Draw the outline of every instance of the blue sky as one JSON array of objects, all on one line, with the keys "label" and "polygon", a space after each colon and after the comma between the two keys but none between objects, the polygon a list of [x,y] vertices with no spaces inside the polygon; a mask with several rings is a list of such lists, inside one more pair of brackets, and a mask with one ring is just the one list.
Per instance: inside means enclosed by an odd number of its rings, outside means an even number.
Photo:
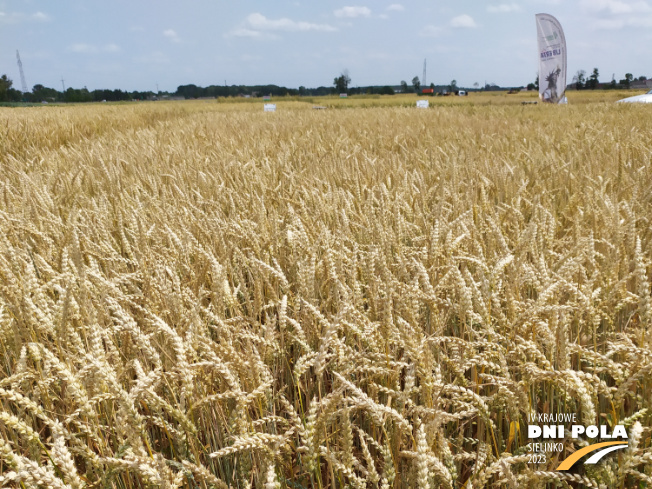
[{"label": "blue sky", "polygon": [[410,83],[414,76],[422,77],[423,59],[427,59],[427,83],[447,84],[454,78],[461,87],[488,82],[506,86],[527,84],[535,79],[537,60],[535,13],[545,12],[556,16],[563,26],[568,44],[569,83],[576,70],[599,68],[601,81],[624,78],[625,72],[652,77],[652,56],[648,53],[652,40],[652,0],[458,0],[446,2],[431,0],[407,0],[279,1],[241,0],[237,2],[217,0],[157,1],[28,0],[18,1],[0,0],[0,73],[6,73],[19,89],[21,84],[14,51],[20,50],[28,87],[38,83],[60,89],[63,76],[66,86],[139,90],[174,90],[180,84],[258,84],[271,83],[290,87],[332,85],[333,78],[347,68],[353,86]]}]

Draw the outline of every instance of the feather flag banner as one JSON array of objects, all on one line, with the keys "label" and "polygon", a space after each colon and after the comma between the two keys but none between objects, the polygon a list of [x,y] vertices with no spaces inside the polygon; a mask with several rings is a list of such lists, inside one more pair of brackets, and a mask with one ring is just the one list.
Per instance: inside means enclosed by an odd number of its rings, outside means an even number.
[{"label": "feather flag banner", "polygon": [[568,103],[565,96],[567,67],[567,54],[565,38],[561,25],[556,18],[548,14],[536,14],[537,34],[539,57],[539,96],[543,102],[552,103]]}]

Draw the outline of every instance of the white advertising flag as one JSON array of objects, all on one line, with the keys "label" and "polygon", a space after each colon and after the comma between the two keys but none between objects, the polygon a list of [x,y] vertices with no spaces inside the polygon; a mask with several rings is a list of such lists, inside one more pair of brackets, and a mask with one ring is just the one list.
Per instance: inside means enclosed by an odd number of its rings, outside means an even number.
[{"label": "white advertising flag", "polygon": [[539,54],[539,96],[543,102],[554,103],[566,103],[565,91],[566,87],[567,63],[567,54],[565,38],[560,24],[556,18],[548,14],[536,14],[537,35]]}]

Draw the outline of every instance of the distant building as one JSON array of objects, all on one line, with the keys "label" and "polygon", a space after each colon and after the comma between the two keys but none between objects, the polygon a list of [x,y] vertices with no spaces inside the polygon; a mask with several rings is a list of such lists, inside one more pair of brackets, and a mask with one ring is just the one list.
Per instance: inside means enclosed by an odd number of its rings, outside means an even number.
[{"label": "distant building", "polygon": [[630,88],[635,89],[652,89],[652,79],[647,79],[645,80],[635,80],[630,83]]},{"label": "distant building", "polygon": [[[629,88],[639,90],[648,90],[652,89],[652,79],[648,79],[644,80],[633,80],[630,84]],[[605,89],[614,88],[611,83],[602,82],[598,84],[596,88],[599,89]],[[572,83],[567,85],[567,90],[577,90],[577,82]],[[621,84],[616,84],[616,88],[626,88]],[[587,90],[591,88],[586,86],[586,81],[583,89]]]}]

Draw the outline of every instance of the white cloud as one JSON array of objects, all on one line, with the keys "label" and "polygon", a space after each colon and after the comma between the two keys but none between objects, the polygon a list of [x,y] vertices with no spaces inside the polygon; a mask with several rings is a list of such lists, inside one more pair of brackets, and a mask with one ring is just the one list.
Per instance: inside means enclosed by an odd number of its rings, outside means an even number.
[{"label": "white cloud", "polygon": [[47,22],[51,20],[51,17],[47,14],[38,10],[35,14],[27,14],[20,12],[0,12],[0,23],[14,24],[28,21],[35,22]]},{"label": "white cloud", "polygon": [[99,49],[95,46],[90,44],[82,43],[76,43],[71,45],[68,49],[73,52],[77,53],[90,54],[94,54],[99,52]]},{"label": "white cloud", "polygon": [[473,28],[477,27],[477,26],[473,18],[467,14],[463,14],[453,18],[450,22],[450,26],[456,28]]},{"label": "white cloud", "polygon": [[392,4],[387,7],[386,10],[391,11],[404,11],[405,9],[405,8],[402,4],[394,3],[396,4]]},{"label": "white cloud", "polygon": [[420,31],[419,35],[423,37],[438,37],[445,33],[445,28],[438,26],[429,25],[425,27]]},{"label": "white cloud", "polygon": [[105,52],[112,53],[116,53],[121,51],[120,47],[117,44],[112,43],[105,45],[103,49]]},{"label": "white cloud", "polygon": [[249,15],[243,24],[235,28],[226,35],[226,37],[238,37],[265,38],[276,37],[268,33],[272,31],[297,32],[317,31],[326,32],[336,31],[336,28],[327,24],[319,24],[302,21],[295,21],[288,18],[270,19],[261,14],[256,12]]},{"label": "white cloud", "polygon": [[163,31],[163,35],[169,39],[173,42],[180,42],[180,39],[178,35],[175,30],[171,29],[166,29],[168,30]]},{"label": "white cloud", "polygon": [[248,15],[244,22],[224,35],[225,38],[236,37],[242,37],[254,39],[278,39],[278,36],[273,32],[305,32],[309,31],[330,32],[338,30],[334,27],[327,24],[319,24],[302,21],[296,21],[288,18],[270,19],[260,13],[256,12]]},{"label": "white cloud", "polygon": [[160,65],[169,64],[170,62],[169,58],[165,54],[160,51],[154,51],[146,55],[133,58],[137,63],[143,63],[151,65]]},{"label": "white cloud", "polygon": [[369,8],[361,6],[345,6],[344,8],[338,9],[334,11],[334,15],[339,18],[347,18],[366,17],[370,16],[371,12]]},{"label": "white cloud", "polygon": [[582,0],[581,5],[586,11],[595,12],[605,12],[613,15],[641,13],[648,13],[652,12],[652,8],[647,1],[641,0]]},{"label": "white cloud", "polygon": [[40,11],[38,11],[30,17],[32,18],[32,19],[37,21],[46,22],[51,20],[49,15],[46,14]]},{"label": "white cloud", "polygon": [[491,13],[507,13],[519,11],[521,10],[521,6],[516,3],[502,3],[504,4],[492,5],[487,6],[487,11]]},{"label": "white cloud", "polygon": [[98,46],[93,44],[83,43],[74,43],[68,47],[68,50],[75,53],[84,54],[112,53],[121,52],[121,48],[117,44],[113,43],[107,44],[102,46]]},{"label": "white cloud", "polygon": [[588,24],[592,29],[603,30],[619,30],[630,27],[648,27],[652,26],[652,7],[647,1],[641,0],[581,0],[580,5],[582,9],[588,18]]},{"label": "white cloud", "polygon": [[625,26],[625,22],[621,19],[601,19],[603,20],[598,20],[593,23],[592,26],[594,29],[605,30],[617,30],[621,29]]},{"label": "white cloud", "polygon": [[242,27],[241,28],[237,28],[231,31],[226,37],[240,37],[259,38],[263,37],[263,33],[259,31],[254,30]]},{"label": "white cloud", "polygon": [[593,29],[600,30],[618,30],[631,27],[639,27],[648,28],[652,27],[652,16],[631,16],[627,18],[613,19],[599,19],[594,21],[591,26]]}]

